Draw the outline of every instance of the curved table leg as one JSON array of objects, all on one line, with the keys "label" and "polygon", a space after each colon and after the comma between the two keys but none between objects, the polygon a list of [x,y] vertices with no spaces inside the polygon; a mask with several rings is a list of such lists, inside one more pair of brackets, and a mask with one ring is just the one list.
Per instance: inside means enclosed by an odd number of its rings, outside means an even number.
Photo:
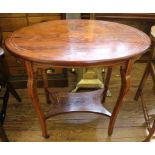
[{"label": "curved table leg", "polygon": [[41,72],[42,70],[43,84],[45,92],[46,100],[46,101],[49,105],[51,102],[48,90],[48,80],[46,70],[42,69]]},{"label": "curved table leg", "polygon": [[44,114],[41,110],[41,108],[39,104],[39,99],[37,93],[37,88],[36,77],[36,73],[33,68],[33,66],[31,62],[26,61],[25,63],[28,75],[28,82],[27,84],[28,88],[28,92],[31,98],[32,102],[32,103],[35,109],[39,119],[42,131],[42,133],[43,137],[48,138],[47,130],[46,127],[46,123]]},{"label": "curved table leg", "polygon": [[134,99],[137,101],[139,97],[140,96],[143,89],[145,83],[147,79],[150,72],[150,64],[148,63],[145,69],[142,79],[138,88],[135,96]]},{"label": "curved table leg", "polygon": [[144,142],[149,142],[153,136],[155,132],[155,119],[154,121],[152,127],[149,131],[149,135],[145,138]]},{"label": "curved table leg", "polygon": [[121,83],[121,87],[119,95],[113,111],[112,114],[111,118],[110,116],[110,121],[108,131],[108,135],[110,136],[112,134],[115,122],[116,119],[120,109],[123,103],[123,100],[126,94],[127,94],[130,87],[131,79],[130,75],[133,62],[134,61],[130,60],[126,62],[125,65],[124,65],[120,67]]},{"label": "curved table leg", "polygon": [[104,84],[105,82],[104,88],[102,100],[103,104],[105,101],[106,97],[109,86],[109,84],[112,72],[112,67],[108,67],[107,72],[106,78]]}]

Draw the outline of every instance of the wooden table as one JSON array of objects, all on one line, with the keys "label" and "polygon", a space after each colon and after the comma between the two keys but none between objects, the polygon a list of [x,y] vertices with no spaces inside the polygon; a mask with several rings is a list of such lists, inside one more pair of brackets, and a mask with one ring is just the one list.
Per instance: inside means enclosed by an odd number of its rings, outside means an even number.
[{"label": "wooden table", "polygon": [[[133,63],[137,59],[144,53],[146,52],[150,45],[150,39],[146,34],[132,27],[112,22],[92,20],[58,20],[54,21],[45,22],[22,28],[12,33],[12,34],[5,42],[6,48],[15,56],[23,60],[27,69],[28,77],[28,91],[40,122],[43,137],[48,137],[46,126],[46,119],[57,114],[71,112],[92,112],[102,114],[110,117],[108,133],[110,135],[112,134],[115,122],[124,98],[130,87],[131,79],[130,75]],[[106,89],[108,86],[112,67],[116,66],[120,66],[121,84],[120,92],[112,114],[107,110],[104,107],[101,102],[101,95],[105,96],[107,89],[81,93],[63,93],[50,91],[52,92],[52,97],[55,102],[51,104],[56,104],[56,109],[52,109],[45,115],[41,110],[37,93],[36,77],[39,69],[43,71],[43,76],[45,84],[45,89],[47,101],[50,101],[48,94],[49,92],[46,74],[45,73],[46,68],[55,67],[67,68],[86,67],[97,67],[100,66],[105,66],[109,68],[108,75],[106,79]]]}]

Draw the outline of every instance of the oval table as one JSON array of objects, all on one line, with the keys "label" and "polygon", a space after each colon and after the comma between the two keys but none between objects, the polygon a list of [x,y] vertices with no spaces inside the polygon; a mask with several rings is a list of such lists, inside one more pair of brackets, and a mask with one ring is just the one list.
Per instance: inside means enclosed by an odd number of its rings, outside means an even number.
[{"label": "oval table", "polygon": [[[133,63],[144,53],[146,52],[150,45],[150,39],[146,34],[135,28],[125,25],[112,22],[93,20],[56,20],[54,21],[49,21],[22,28],[12,33],[10,37],[6,39],[5,44],[6,48],[16,57],[23,60],[27,69],[28,79],[28,91],[40,122],[43,137],[48,137],[46,126],[46,119],[52,116],[63,113],[74,112],[92,112],[105,115],[111,118],[110,119],[108,134],[112,134],[115,122],[124,98],[130,87],[130,83],[131,79],[130,75]],[[42,70],[46,95],[48,102],[49,100],[49,92],[47,78],[45,71],[47,68],[54,67],[66,68],[87,67],[97,67],[100,66],[104,66],[108,67],[107,76],[105,80],[105,90],[100,89],[96,91],[79,93],[75,93],[55,92],[51,91],[54,102],[56,105],[55,109],[50,109],[48,113],[44,114],[40,107],[37,91],[36,77],[39,70]],[[106,93],[110,78],[112,69],[115,66],[120,66],[121,84],[120,92],[112,113],[105,109],[101,102],[101,97],[105,98]]]}]

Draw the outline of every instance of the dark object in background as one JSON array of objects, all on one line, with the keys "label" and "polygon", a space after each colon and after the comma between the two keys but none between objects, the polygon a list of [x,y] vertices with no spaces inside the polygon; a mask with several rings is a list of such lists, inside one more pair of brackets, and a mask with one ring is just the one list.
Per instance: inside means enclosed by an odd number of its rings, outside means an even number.
[{"label": "dark object in background", "polygon": [[17,93],[10,82],[9,82],[7,74],[4,68],[4,51],[1,47],[2,43],[2,36],[0,32],[0,90],[4,87],[5,89],[6,87],[6,89],[3,96],[0,97],[3,101],[2,106],[0,113],[0,137],[2,140],[3,141],[8,141],[8,139],[5,133],[5,130],[3,128],[3,124],[5,119],[7,106],[8,101],[9,97],[9,93],[11,93],[17,100],[17,101],[21,102],[21,100]]}]

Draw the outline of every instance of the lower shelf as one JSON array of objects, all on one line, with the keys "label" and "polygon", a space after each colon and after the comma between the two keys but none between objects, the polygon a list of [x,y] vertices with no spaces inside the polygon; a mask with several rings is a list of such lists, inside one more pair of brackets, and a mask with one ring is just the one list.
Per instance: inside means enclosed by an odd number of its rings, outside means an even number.
[{"label": "lower shelf", "polygon": [[50,117],[55,115],[67,113],[72,112],[85,112],[96,113],[104,115],[110,117],[111,115],[111,113],[102,105],[101,101],[102,97],[103,89],[95,90],[97,91],[85,92],[74,93],[62,92],[56,92],[51,89],[49,89],[49,90],[51,97],[52,103],[51,107],[49,111],[46,115],[46,119]]}]

